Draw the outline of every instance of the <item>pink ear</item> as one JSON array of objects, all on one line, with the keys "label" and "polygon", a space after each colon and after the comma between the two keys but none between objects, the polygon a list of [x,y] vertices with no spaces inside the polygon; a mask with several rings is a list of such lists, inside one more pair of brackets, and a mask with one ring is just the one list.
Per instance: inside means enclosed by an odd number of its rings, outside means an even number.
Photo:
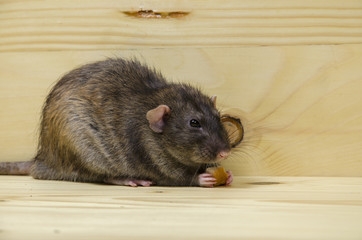
[{"label": "pink ear", "polygon": [[148,111],[146,115],[147,120],[149,121],[149,125],[151,129],[155,132],[160,133],[162,132],[165,125],[164,118],[164,117],[170,113],[170,108],[166,105],[159,105],[159,106],[155,108]]}]

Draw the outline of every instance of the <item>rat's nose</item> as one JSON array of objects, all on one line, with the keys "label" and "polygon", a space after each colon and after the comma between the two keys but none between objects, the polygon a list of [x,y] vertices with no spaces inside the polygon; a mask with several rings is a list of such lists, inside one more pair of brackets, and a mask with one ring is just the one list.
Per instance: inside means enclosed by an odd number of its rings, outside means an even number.
[{"label": "rat's nose", "polygon": [[227,158],[227,156],[228,156],[230,152],[228,151],[221,151],[220,153],[219,151],[218,157],[222,159]]}]

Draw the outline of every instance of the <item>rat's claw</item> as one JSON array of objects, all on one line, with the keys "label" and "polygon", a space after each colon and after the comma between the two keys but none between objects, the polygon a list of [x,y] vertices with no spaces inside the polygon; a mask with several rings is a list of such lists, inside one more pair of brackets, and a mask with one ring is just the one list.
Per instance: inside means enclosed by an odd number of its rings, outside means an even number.
[{"label": "rat's claw", "polygon": [[138,186],[137,183],[133,182],[135,181],[129,180],[125,180],[123,185],[127,186],[136,187]]},{"label": "rat's claw", "polygon": [[216,180],[213,176],[212,174],[207,173],[203,173],[198,176],[199,185],[202,187],[213,187],[215,183],[216,185]]},{"label": "rat's claw", "polygon": [[135,180],[137,185],[140,186],[148,187],[152,185],[153,183],[151,181],[143,180]]},{"label": "rat's claw", "polygon": [[226,171],[226,172],[228,176],[227,180],[226,181],[226,186],[232,185],[231,184],[233,181],[233,176],[231,171]]}]

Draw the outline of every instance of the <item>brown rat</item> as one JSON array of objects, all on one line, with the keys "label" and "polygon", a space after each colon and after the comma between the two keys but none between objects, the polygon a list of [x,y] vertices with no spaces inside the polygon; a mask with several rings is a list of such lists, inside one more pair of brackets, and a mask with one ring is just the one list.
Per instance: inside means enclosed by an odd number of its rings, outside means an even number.
[{"label": "brown rat", "polygon": [[[217,166],[220,161],[228,156],[231,148],[227,133],[220,119],[220,114],[215,107],[215,97],[208,97],[199,90],[187,84],[170,83],[159,73],[136,61],[116,58],[85,65],[66,74],[53,88],[46,100],[42,114],[38,151],[32,162],[0,163],[0,174],[29,174],[38,179],[45,179],[88,182],[102,182],[121,185],[142,186],[158,185],[163,186],[199,186],[212,187],[216,179],[204,170],[210,166]],[[231,172],[228,172],[227,186],[232,183]]]}]

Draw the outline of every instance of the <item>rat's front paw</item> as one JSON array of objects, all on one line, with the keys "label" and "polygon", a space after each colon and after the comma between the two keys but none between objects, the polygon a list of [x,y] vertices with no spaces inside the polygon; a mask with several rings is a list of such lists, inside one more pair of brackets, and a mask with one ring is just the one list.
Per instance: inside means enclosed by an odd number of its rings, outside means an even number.
[{"label": "rat's front paw", "polygon": [[231,184],[233,181],[233,176],[231,171],[226,171],[228,178],[227,176],[226,185],[227,186],[231,185]]},{"label": "rat's front paw", "polygon": [[206,173],[211,174],[216,180],[216,184],[215,182],[214,186],[227,185],[225,186],[231,185],[231,184],[233,180],[233,176],[231,172],[232,171],[224,171],[226,170],[222,167],[211,167],[206,169]]},{"label": "rat's front paw", "polygon": [[216,179],[212,174],[208,173],[203,173],[198,176],[198,180],[199,186],[204,187],[213,187],[216,183]]}]

